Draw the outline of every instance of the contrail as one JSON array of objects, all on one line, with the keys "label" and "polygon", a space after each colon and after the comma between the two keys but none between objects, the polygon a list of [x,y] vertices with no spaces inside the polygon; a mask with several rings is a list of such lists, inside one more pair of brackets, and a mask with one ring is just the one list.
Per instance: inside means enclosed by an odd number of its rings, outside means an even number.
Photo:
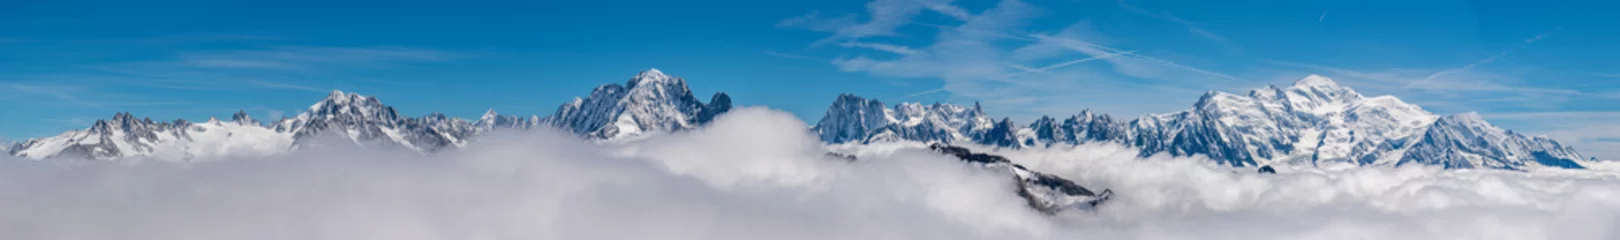
[{"label": "contrail", "polygon": [[1091,61],[1105,59],[1133,53],[1137,50],[1129,50],[1131,51],[1115,52],[1111,52],[1107,54],[1076,60],[1056,64],[1036,69],[1025,69],[1024,71],[1008,75],[1007,78],[1033,72],[1046,72],[1046,71],[1071,65]]}]

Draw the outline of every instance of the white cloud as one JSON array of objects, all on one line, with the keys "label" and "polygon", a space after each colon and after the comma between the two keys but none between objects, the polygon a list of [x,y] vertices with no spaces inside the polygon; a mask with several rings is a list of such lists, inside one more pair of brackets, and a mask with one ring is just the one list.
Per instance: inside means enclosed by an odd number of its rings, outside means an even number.
[{"label": "white cloud", "polygon": [[854,48],[863,48],[876,50],[898,54],[903,55],[924,55],[926,53],[904,46],[888,44],[850,41],[842,43],[838,46]]},{"label": "white cloud", "polygon": [[456,54],[432,49],[393,47],[340,47],[318,46],[285,46],[263,49],[188,52],[181,54],[180,61],[191,66],[214,68],[269,69],[306,69],[339,65],[349,67],[374,67],[402,63],[444,61],[460,57]]},{"label": "white cloud", "polygon": [[776,27],[783,28],[801,28],[815,31],[832,32],[859,24],[856,20],[854,14],[845,14],[834,17],[828,17],[818,11],[813,11],[804,15],[797,17],[782,20],[776,24]]},{"label": "white cloud", "polygon": [[917,0],[924,4],[926,8],[935,12],[960,20],[967,20],[973,17],[971,13],[964,9],[950,4],[953,0]]},{"label": "white cloud", "polygon": [[1015,65],[1015,68],[1019,68],[1020,72],[1015,73],[1008,76],[1009,78],[1018,75],[1030,73],[1048,73],[1052,70],[1076,64],[1097,60],[1101,60],[1119,56],[1128,55],[1133,53],[1136,51],[1133,50],[1129,51],[1124,51],[1107,53],[1097,56],[1070,61],[1033,69]]},{"label": "white cloud", "polygon": [[908,144],[838,147],[861,157],[853,162],[824,155],[825,149],[791,113],[741,108],[704,129],[625,143],[587,143],[561,133],[541,132],[485,138],[465,150],[426,155],[395,149],[313,148],[283,156],[189,163],[76,164],[0,159],[0,219],[0,239],[764,239],[1576,239],[1613,239],[1616,235],[1620,174],[1593,172],[1444,171],[1435,167],[1329,169],[1281,167],[1281,174],[1264,175],[1218,166],[1203,158],[1136,157],[1135,150],[1113,145],[1091,145],[1060,149],[993,150],[1033,169],[1064,176],[1090,188],[1112,188],[1116,197],[1096,211],[1045,216],[1027,208],[1004,173],[978,168]]},{"label": "white cloud", "polygon": [[[1438,78],[1453,75],[1469,73],[1479,66],[1492,63],[1499,59],[1504,57],[1517,50],[1525,48],[1532,44],[1545,38],[1555,32],[1562,28],[1556,28],[1523,40],[1523,43],[1501,52],[1473,62],[1460,67],[1437,71],[1421,79],[1407,83],[1406,87],[1410,88],[1417,87],[1421,87],[1420,85],[1430,84]],[[1466,87],[1466,85],[1440,84],[1446,87]]]},{"label": "white cloud", "polygon": [[821,13],[813,11],[803,16],[787,19],[778,23],[777,27],[785,27],[804,28],[819,31],[833,32],[835,34],[816,42],[814,45],[857,40],[869,37],[886,36],[898,36],[897,29],[913,23],[914,17],[926,10],[935,12],[961,20],[967,20],[974,17],[964,9],[950,4],[951,0],[875,0],[865,5],[868,12],[867,21],[863,22],[856,21],[854,15],[846,15],[832,18],[824,17]]},{"label": "white cloud", "polygon": [[[1166,11],[1154,12],[1129,4],[1124,0],[1118,0],[1117,3],[1123,8],[1133,13],[1151,17],[1179,24],[1185,27],[1190,34],[1212,41],[1230,50],[1236,50],[1241,48],[1225,37],[1224,37],[1209,31],[1203,27],[1201,23],[1190,21],[1176,16]],[[1325,18],[1325,11],[1321,18]]]},{"label": "white cloud", "polygon": [[[1000,115],[1029,120],[1042,114],[1063,115],[1089,108],[1126,115],[1178,110],[1193,102],[1192,97],[1215,86],[1245,81],[1230,75],[1184,64],[1132,50],[1128,51],[1105,46],[1109,39],[1091,28],[1088,21],[1080,21],[1055,33],[1041,33],[1027,29],[1027,25],[1043,15],[1045,10],[1022,1],[1006,0],[959,24],[951,25],[931,25],[939,29],[930,43],[916,46],[868,46],[902,54],[898,56],[880,56],[858,55],[840,57],[830,61],[842,71],[863,72],[882,77],[939,79],[944,81],[943,89],[955,98],[970,101],[981,101]],[[1164,101],[1164,99],[1188,98],[1185,102]],[[1153,94],[1126,94],[1152,90]],[[874,10],[871,15],[884,15]],[[1026,66],[1045,66],[1040,69]]]},{"label": "white cloud", "polygon": [[901,99],[908,99],[913,98],[919,96],[930,94],[945,92],[948,89],[942,88],[936,88],[938,89],[933,89],[914,93],[901,97]]},{"label": "white cloud", "polygon": [[19,83],[0,83],[0,92],[6,92],[8,96],[14,96],[39,95],[57,99],[66,102],[88,107],[93,107],[98,108],[107,106],[103,102],[81,99],[77,93],[85,91],[85,88],[72,86],[50,85],[42,85]]}]

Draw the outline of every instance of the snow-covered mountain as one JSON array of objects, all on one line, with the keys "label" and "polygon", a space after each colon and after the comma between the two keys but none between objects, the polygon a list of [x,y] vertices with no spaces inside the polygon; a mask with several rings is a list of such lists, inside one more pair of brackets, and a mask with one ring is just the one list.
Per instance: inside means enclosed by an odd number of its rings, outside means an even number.
[{"label": "snow-covered mountain", "polygon": [[[975,104],[971,107],[939,103],[928,105],[904,102],[890,107],[879,101],[848,94],[840,95],[812,131],[831,144],[902,140],[1021,147],[1098,142],[1113,142],[1141,148],[1141,154],[1204,155],[1233,167],[1284,163],[1326,165],[1376,165],[1429,164],[1457,168],[1580,167],[1581,156],[1570,148],[1543,137],[1528,137],[1488,124],[1476,114],[1468,113],[1442,117],[1391,96],[1366,97],[1325,77],[1311,75],[1285,88],[1270,86],[1241,95],[1212,91],[1203,95],[1189,110],[1124,119],[1087,111],[1064,118],[1042,117],[1022,127],[1007,119],[995,120]],[[373,97],[336,90],[298,115],[263,125],[240,111],[228,122],[193,123],[183,120],[156,122],[121,112],[86,129],[71,131],[52,137],[32,139],[7,147],[10,154],[35,159],[63,156],[80,156],[100,159],[139,158],[189,159],[247,154],[272,154],[338,138],[357,144],[399,146],[427,153],[462,146],[471,138],[495,130],[552,127],[593,139],[621,139],[659,132],[677,131],[701,126],[731,108],[731,99],[724,93],[715,93],[707,104],[696,98],[682,79],[649,68],[622,84],[608,84],[595,88],[591,95],[563,104],[549,117],[500,115],[492,109],[475,122],[434,113],[418,118],[405,117]]]},{"label": "snow-covered mountain", "polygon": [[259,125],[241,111],[235,114],[231,122],[223,122],[213,118],[203,123],[194,123],[182,120],[155,122],[147,118],[138,120],[133,114],[120,112],[114,115],[111,120],[98,120],[88,129],[70,131],[57,136],[30,140],[20,143],[10,150],[10,154],[25,158],[38,159],[66,156],[102,159],[143,158],[182,161],[198,158],[250,155],[264,155],[282,152],[293,143],[293,136],[270,130]]},{"label": "snow-covered mountain", "polygon": [[1429,128],[1399,162],[1403,164],[1410,163],[1434,164],[1457,168],[1485,167],[1490,168],[1517,169],[1532,165],[1550,166],[1569,168],[1581,168],[1577,161],[1582,157],[1572,149],[1545,137],[1526,137],[1508,130],[1498,128],[1487,123],[1477,113],[1465,113],[1440,118],[1434,125]]},{"label": "snow-covered mountain", "polygon": [[633,77],[625,84],[607,84],[597,87],[587,98],[577,98],[560,106],[554,114],[541,121],[554,127],[594,139],[616,139],[656,132],[667,132],[695,128],[712,120],[715,116],[727,112],[731,107],[731,98],[723,92],[715,93],[707,104],[694,97],[684,79],[667,75],[656,69],[649,69]]},{"label": "snow-covered mountain", "polygon": [[990,132],[997,124],[976,104],[972,108],[956,105],[937,103],[928,106],[912,103],[902,103],[890,108],[877,100],[872,100],[844,93],[833,104],[813,131],[825,141],[831,143],[865,142],[907,140],[948,143],[969,142],[977,142]]},{"label": "snow-covered mountain", "polygon": [[530,129],[538,127],[541,125],[542,118],[536,115],[532,115],[528,117],[501,115],[493,109],[489,109],[474,125],[479,129],[483,130],[506,129]]},{"label": "snow-covered mountain", "polygon": [[310,106],[306,112],[279,121],[271,127],[277,132],[293,134],[298,146],[311,144],[324,138],[320,135],[331,134],[358,144],[392,144],[415,150],[428,152],[450,147],[460,146],[466,143],[466,138],[477,132],[473,125],[461,119],[447,117],[442,114],[435,113],[419,118],[411,118],[400,115],[393,107],[384,105],[376,98],[353,93],[345,93],[341,91],[334,91],[324,99]]},{"label": "snow-covered mountain", "polygon": [[724,93],[716,93],[707,104],[694,98],[683,79],[667,76],[654,68],[640,73],[624,85],[610,84],[599,87],[591,96],[564,105],[549,119],[533,115],[526,117],[500,115],[491,108],[474,123],[435,112],[419,118],[406,117],[374,97],[334,90],[323,99],[309,106],[306,111],[265,125],[242,112],[234,113],[231,122],[209,121],[205,123],[194,123],[183,120],[160,122],[137,118],[128,113],[118,113],[110,120],[100,120],[88,129],[71,131],[56,136],[29,140],[7,146],[4,152],[32,159],[72,156],[106,160],[136,158],[179,160],[245,155],[260,155],[280,153],[304,146],[336,143],[369,146],[396,146],[423,152],[431,152],[464,146],[474,137],[493,131],[555,127],[594,139],[611,139],[633,137],[646,133],[682,130],[700,126],[730,109],[731,99]]},{"label": "snow-covered mountain", "polygon": [[990,118],[974,109],[976,124],[970,132],[954,125],[920,127],[926,134],[898,134],[893,129],[916,129],[919,124],[906,121],[878,102],[851,95],[840,96],[815,128],[824,141],[835,143],[903,140],[946,143],[967,141],[995,146],[1022,147],[1093,142],[1113,142],[1140,148],[1142,156],[1165,153],[1178,156],[1203,155],[1231,166],[1250,166],[1280,163],[1327,165],[1393,165],[1413,163],[1439,165],[1455,168],[1481,167],[1515,169],[1531,166],[1579,168],[1580,154],[1547,138],[1531,138],[1489,125],[1473,113],[1441,117],[1392,96],[1366,97],[1325,77],[1310,75],[1285,88],[1270,86],[1241,95],[1214,91],[1206,93],[1188,110],[1124,120],[1086,110],[1062,120],[1043,116],[1031,124],[1009,132],[989,129],[1009,123],[988,124]]}]

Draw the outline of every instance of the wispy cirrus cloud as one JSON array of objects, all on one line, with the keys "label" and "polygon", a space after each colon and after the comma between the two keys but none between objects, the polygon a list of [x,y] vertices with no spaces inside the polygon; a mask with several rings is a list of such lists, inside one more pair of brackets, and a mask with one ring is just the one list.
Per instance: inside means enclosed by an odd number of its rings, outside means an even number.
[{"label": "wispy cirrus cloud", "polygon": [[1368,69],[1356,69],[1286,61],[1266,61],[1270,64],[1312,72],[1322,73],[1363,90],[1400,96],[1409,100],[1414,100],[1426,106],[1444,108],[1449,110],[1490,109],[1506,107],[1525,109],[1553,109],[1576,99],[1604,97],[1605,93],[1549,86],[1538,84],[1523,72],[1498,70],[1488,68],[1494,63],[1549,37],[1562,28],[1555,28],[1524,39],[1512,47],[1456,67],[1423,67]]},{"label": "wispy cirrus cloud", "polygon": [[106,108],[144,106],[168,102],[186,102],[181,99],[172,99],[172,94],[154,94],[165,91],[231,91],[285,90],[324,93],[336,87],[332,80],[314,81],[309,79],[330,79],[356,69],[392,68],[412,64],[451,61],[464,57],[461,53],[435,49],[392,46],[340,46],[287,44],[283,37],[243,34],[205,34],[176,34],[147,37],[55,40],[46,45],[30,46],[33,52],[47,53],[56,48],[144,48],[127,56],[119,56],[117,61],[101,61],[97,59],[69,60],[72,64],[61,64],[48,68],[38,68],[25,72],[0,73],[7,82],[0,85],[0,90],[17,95],[47,97],[79,107]]},{"label": "wispy cirrus cloud", "polygon": [[1421,87],[1419,85],[1430,83],[1441,77],[1449,75],[1464,73],[1473,70],[1479,66],[1492,63],[1501,58],[1505,57],[1513,52],[1527,47],[1534,43],[1547,37],[1562,28],[1555,28],[1551,30],[1523,40],[1521,44],[1516,45],[1511,48],[1490,56],[1483,58],[1460,67],[1437,71],[1417,81],[1408,82],[1406,87]]},{"label": "wispy cirrus cloud", "polygon": [[340,47],[318,46],[283,46],[264,49],[186,52],[180,54],[178,62],[192,66],[218,68],[267,69],[305,69],[323,66],[372,67],[387,66],[400,63],[445,61],[457,58],[457,54],[432,49],[393,47]]},{"label": "wispy cirrus cloud", "polygon": [[[106,93],[107,89],[99,87],[65,83],[39,83],[17,82],[15,83],[0,83],[0,92],[5,96],[0,98],[14,101],[18,101],[32,97],[42,97],[56,100],[55,102],[65,103],[73,106],[106,109],[111,109],[119,107],[155,106],[170,105],[182,105],[196,103],[192,101],[158,101],[129,99],[122,93]],[[32,103],[36,104],[45,104],[52,101],[44,101]]]},{"label": "wispy cirrus cloud", "polygon": [[839,46],[853,48],[862,48],[876,50],[893,53],[901,55],[921,55],[927,53],[905,46],[896,45],[890,44],[878,43],[862,42],[851,41],[839,44]]},{"label": "wispy cirrus cloud", "polygon": [[[1182,25],[1191,34],[1214,42],[1230,50],[1235,51],[1241,49],[1238,45],[1225,37],[1207,30],[1202,23],[1187,20],[1176,16],[1166,11],[1152,11],[1130,4],[1125,0],[1118,0],[1117,2],[1120,7],[1130,12],[1163,20]],[[1325,11],[1322,17],[1325,18]]]},{"label": "wispy cirrus cloud", "polygon": [[62,101],[88,107],[93,107],[100,108],[108,105],[100,101],[93,101],[80,98],[80,93],[86,91],[85,87],[68,86],[31,84],[17,83],[0,83],[0,92],[7,92],[7,96],[15,97],[32,95],[50,97]]},{"label": "wispy cirrus cloud", "polygon": [[[849,46],[877,49],[897,56],[877,56],[861,54],[836,58],[830,62],[842,71],[863,72],[882,77],[944,79],[944,86],[906,95],[903,99],[948,92],[952,97],[978,101],[1005,114],[1020,118],[1030,118],[1044,114],[1068,114],[1092,107],[1128,114],[1146,113],[1139,106],[1150,105],[1149,109],[1175,109],[1191,102],[1131,101],[1125,99],[1163,98],[1167,96],[1195,96],[1213,84],[1244,81],[1222,72],[1192,66],[1133,50],[1123,50],[1098,43],[1108,41],[1108,36],[1092,30],[1089,21],[1081,21],[1052,33],[1029,28],[1028,23],[1043,16],[1045,9],[1017,0],[1007,0],[968,18],[960,24],[932,25],[938,30],[931,42],[915,46]],[[1150,89],[1156,94],[1126,94]],[[1151,84],[1156,82],[1174,82],[1180,84]],[[1103,104],[1107,102],[1130,102],[1126,104]],[[833,39],[843,37],[834,31]],[[887,2],[879,0],[868,5]],[[895,21],[891,18],[873,18]],[[886,14],[873,11],[873,15]]]},{"label": "wispy cirrus cloud", "polygon": [[852,14],[830,16],[814,11],[802,16],[786,19],[778,23],[777,27],[802,28],[818,31],[830,32],[834,34],[816,42],[812,45],[821,45],[830,43],[843,42],[878,36],[898,36],[896,29],[912,23],[914,17],[926,11],[937,13],[965,21],[972,17],[968,10],[952,5],[950,0],[875,0],[867,4],[868,20],[864,22],[856,21],[856,16]]},{"label": "wispy cirrus cloud", "polygon": [[775,27],[784,28],[800,28],[814,31],[829,32],[835,32],[841,29],[861,24],[856,19],[856,14],[840,14],[836,16],[832,16],[818,11],[812,11],[804,15],[796,17],[785,19],[777,23]]},{"label": "wispy cirrus cloud", "polygon": [[462,54],[433,49],[398,47],[278,46],[274,47],[219,50],[182,50],[174,54],[174,58],[88,65],[83,68],[105,74],[99,78],[114,82],[167,89],[200,90],[256,89],[281,90],[292,90],[323,93],[332,89],[331,84],[315,84],[302,80],[297,76],[326,76],[360,68],[391,68],[408,64],[452,61],[463,56]]}]

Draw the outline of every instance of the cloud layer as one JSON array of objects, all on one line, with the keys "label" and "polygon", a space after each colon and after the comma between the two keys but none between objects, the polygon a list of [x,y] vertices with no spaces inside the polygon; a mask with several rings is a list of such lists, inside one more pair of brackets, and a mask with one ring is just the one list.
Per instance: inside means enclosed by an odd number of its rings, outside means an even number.
[{"label": "cloud layer", "polygon": [[998,152],[1034,169],[1068,177],[1087,187],[1112,188],[1117,197],[1097,211],[1045,216],[1027,208],[1004,175],[946,158],[909,144],[833,147],[860,156],[854,163],[830,156],[799,119],[783,112],[754,108],[728,113],[708,128],[625,143],[588,144],[560,133],[540,132],[488,137],[462,151],[423,156],[399,149],[316,148],[275,157],[200,162],[191,164],[52,162],[0,159],[0,209],[0,239],[1074,239],[1611,239],[1620,236],[1608,227],[1620,224],[1620,185],[1615,174],[1587,172],[1442,171],[1431,168],[1314,170],[1284,168],[1281,175],[1258,175],[1192,158],[1136,158],[1132,150],[1108,145]]}]

